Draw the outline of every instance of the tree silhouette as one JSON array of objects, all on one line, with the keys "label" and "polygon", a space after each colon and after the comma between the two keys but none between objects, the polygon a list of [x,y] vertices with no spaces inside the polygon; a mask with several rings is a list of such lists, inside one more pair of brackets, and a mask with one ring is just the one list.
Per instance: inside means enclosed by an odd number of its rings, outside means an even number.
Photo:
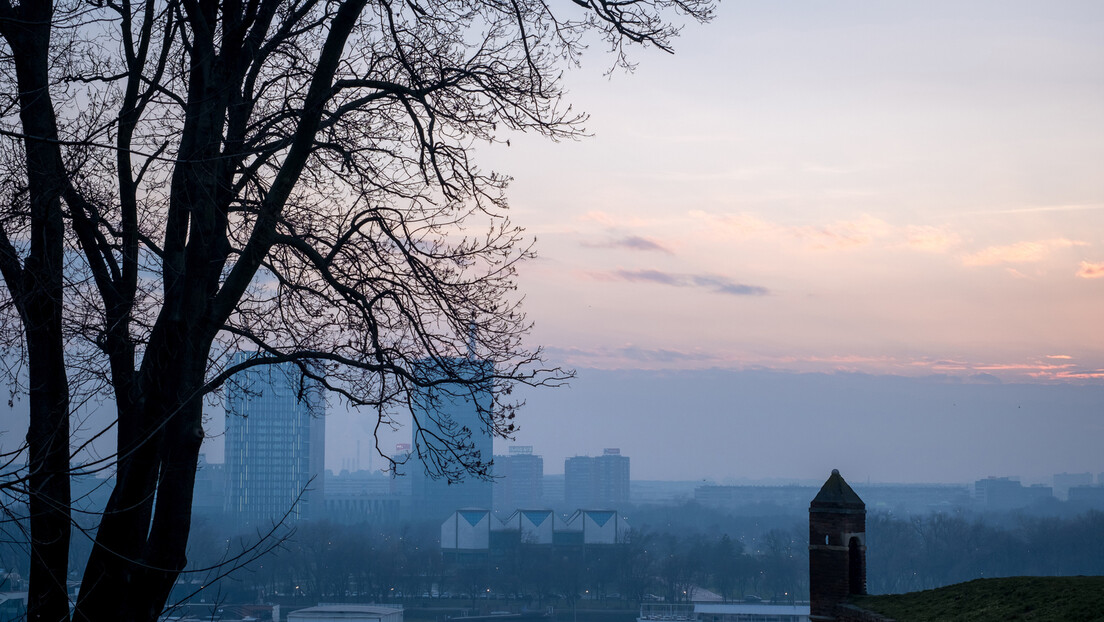
[{"label": "tree silhouette", "polygon": [[[0,275],[0,333],[9,383],[29,401],[26,447],[7,448],[11,463],[28,465],[5,478],[5,490],[26,497],[31,537],[29,619],[68,620],[70,604],[66,592],[71,498],[71,416],[86,399],[108,397],[115,403],[115,454],[90,461],[84,471],[111,470],[116,483],[98,525],[73,615],[77,619],[155,620],[185,563],[193,482],[203,432],[202,403],[248,366],[290,362],[333,397],[374,412],[380,426],[392,425],[392,411],[431,392],[451,398],[490,391],[495,399],[479,408],[490,433],[504,435],[514,430],[511,385],[555,383],[563,376],[521,343],[529,326],[514,294],[516,264],[530,255],[530,244],[505,215],[505,177],[479,169],[470,157],[472,144],[506,139],[506,131],[535,132],[555,139],[576,136],[583,119],[561,100],[561,67],[577,61],[586,41],[604,40],[623,66],[627,43],[668,48],[676,30],[669,13],[707,20],[712,6],[707,0],[576,0],[561,7],[530,0],[272,0],[0,1]],[[462,435],[432,439],[430,465],[444,478],[485,473],[486,464]],[[235,364],[227,361],[235,350],[258,353]],[[442,429],[414,420],[420,430]]]},{"label": "tree silhouette", "polygon": [[712,585],[721,596],[724,602],[728,602],[735,594],[740,578],[744,553],[742,543],[731,539],[728,535],[724,534],[715,546],[711,547],[707,560],[712,580]]}]

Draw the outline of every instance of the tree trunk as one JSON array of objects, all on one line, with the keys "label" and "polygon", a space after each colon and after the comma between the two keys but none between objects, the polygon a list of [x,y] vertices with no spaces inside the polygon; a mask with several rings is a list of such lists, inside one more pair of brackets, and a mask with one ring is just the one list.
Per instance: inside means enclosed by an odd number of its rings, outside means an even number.
[{"label": "tree trunk", "polygon": [[77,621],[113,619],[157,621],[186,561],[186,546],[189,534],[194,478],[203,437],[201,392],[206,353],[194,328],[175,322],[163,322],[172,329],[155,330],[148,349],[137,389],[139,396],[131,412],[120,411],[120,451],[118,479],[101,522],[93,552],[88,563],[74,617]]},{"label": "tree trunk", "polygon": [[17,275],[4,271],[25,328],[28,350],[29,420],[27,439],[29,467],[28,495],[31,549],[28,606],[28,620],[66,621],[69,617],[67,586],[70,516],[69,390],[65,366],[62,321],[65,228],[60,203],[63,179],[50,173],[61,170],[55,117],[49,90],[48,65],[52,9],[48,2],[23,4],[0,15],[0,32],[11,46],[19,91],[20,119],[25,139],[31,230],[30,249],[17,283],[11,283]]}]

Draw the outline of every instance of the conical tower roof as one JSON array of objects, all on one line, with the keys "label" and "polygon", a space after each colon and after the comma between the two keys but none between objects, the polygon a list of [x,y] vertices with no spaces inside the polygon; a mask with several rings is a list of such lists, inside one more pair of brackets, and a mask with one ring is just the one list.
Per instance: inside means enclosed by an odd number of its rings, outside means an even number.
[{"label": "conical tower roof", "polygon": [[811,503],[810,509],[842,509],[865,510],[865,504],[843,478],[837,469],[833,469],[831,475]]}]

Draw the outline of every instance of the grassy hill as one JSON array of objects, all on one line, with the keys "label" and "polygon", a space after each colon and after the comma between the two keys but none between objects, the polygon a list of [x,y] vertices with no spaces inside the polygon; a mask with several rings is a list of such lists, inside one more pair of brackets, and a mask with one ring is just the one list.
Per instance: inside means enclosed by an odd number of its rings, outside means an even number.
[{"label": "grassy hill", "polygon": [[995,579],[982,579],[931,590],[904,594],[856,597],[851,600],[855,605],[896,619],[900,622],[933,622],[937,621],[978,622],[1031,621],[1081,622],[1104,621],[1104,576],[1080,577],[1019,577]]}]

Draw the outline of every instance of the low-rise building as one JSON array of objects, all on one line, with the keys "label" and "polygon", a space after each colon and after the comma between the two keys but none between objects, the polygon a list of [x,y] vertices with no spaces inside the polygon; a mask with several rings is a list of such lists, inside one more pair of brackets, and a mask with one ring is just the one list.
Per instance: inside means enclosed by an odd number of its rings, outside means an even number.
[{"label": "low-rise building", "polygon": [[441,550],[450,555],[459,555],[492,552],[499,548],[514,544],[564,546],[593,546],[614,545],[623,543],[629,527],[625,520],[616,510],[578,510],[565,518],[555,514],[550,510],[518,510],[502,521],[487,509],[459,509],[441,524]]},{"label": "low-rise building", "polygon": [[674,605],[648,604],[642,605],[638,622],[810,622],[810,608],[808,604],[800,605],[753,603],[699,603],[691,605]]},{"label": "low-rise building", "polygon": [[1046,500],[1054,498],[1053,490],[1050,486],[1035,485],[1024,487],[1019,480],[1007,477],[990,477],[975,482],[975,501],[982,508],[988,510],[1006,510],[1026,507]]},{"label": "low-rise building", "polygon": [[373,605],[341,604],[323,604],[317,606],[290,612],[287,618],[288,622],[403,622],[403,609],[396,607]]}]

